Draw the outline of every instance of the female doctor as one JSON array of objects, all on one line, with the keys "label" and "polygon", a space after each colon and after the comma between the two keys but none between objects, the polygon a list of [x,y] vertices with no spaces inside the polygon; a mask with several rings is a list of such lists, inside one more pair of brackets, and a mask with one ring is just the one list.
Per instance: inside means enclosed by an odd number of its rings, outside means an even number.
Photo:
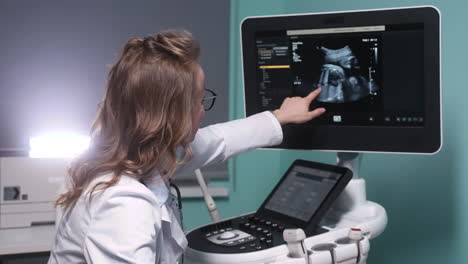
[{"label": "female doctor", "polygon": [[223,161],[237,154],[259,147],[279,144],[282,140],[282,124],[307,122],[325,112],[322,107],[309,112],[309,104],[319,94],[320,88],[303,98],[287,98],[278,110],[254,115],[245,119],[232,121],[199,129],[204,113],[213,106],[215,95],[206,93],[204,72],[198,63],[199,46],[189,33],[184,31],[166,31],[143,39],[133,38],[127,42],[120,57],[109,73],[106,93],[91,132],[92,137],[89,149],[72,163],[69,172],[70,189],[58,197],[56,204],[64,210],[59,223],[49,261],[51,263],[181,263],[187,243],[182,227],[181,215],[169,189],[169,181],[175,174],[194,170],[214,162]]}]

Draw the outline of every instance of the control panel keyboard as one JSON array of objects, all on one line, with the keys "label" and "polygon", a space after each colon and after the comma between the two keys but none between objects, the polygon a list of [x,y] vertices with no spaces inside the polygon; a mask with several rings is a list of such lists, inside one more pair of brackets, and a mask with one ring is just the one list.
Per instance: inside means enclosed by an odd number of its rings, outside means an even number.
[{"label": "control panel keyboard", "polygon": [[[187,237],[191,248],[206,252],[219,253],[237,253],[257,251],[277,246],[285,243],[282,234],[285,228],[295,228],[275,220],[260,217],[253,214],[243,216],[202,227],[189,233]],[[322,229],[322,233],[327,230]]]}]

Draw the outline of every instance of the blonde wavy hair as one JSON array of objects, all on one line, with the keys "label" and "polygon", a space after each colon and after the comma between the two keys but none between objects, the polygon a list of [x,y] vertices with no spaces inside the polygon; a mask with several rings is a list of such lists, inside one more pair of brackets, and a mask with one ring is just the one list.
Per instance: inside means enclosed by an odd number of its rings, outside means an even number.
[{"label": "blonde wavy hair", "polygon": [[[66,209],[76,202],[83,192],[97,176],[107,173],[113,173],[110,181],[98,183],[90,190],[90,198],[95,191],[105,189],[117,184],[122,174],[129,175],[140,180],[156,168],[166,178],[170,178],[178,166],[191,159],[192,151],[189,144],[192,128],[192,113],[195,102],[195,87],[199,53],[199,45],[187,31],[167,31],[143,38],[132,38],[126,43],[118,60],[109,73],[106,94],[99,108],[97,117],[92,126],[90,146],[88,150],[72,162],[69,172],[71,187],[68,192],[61,194],[56,202],[56,206],[60,206]],[[183,157],[178,157],[175,150],[180,147],[184,148]]]}]

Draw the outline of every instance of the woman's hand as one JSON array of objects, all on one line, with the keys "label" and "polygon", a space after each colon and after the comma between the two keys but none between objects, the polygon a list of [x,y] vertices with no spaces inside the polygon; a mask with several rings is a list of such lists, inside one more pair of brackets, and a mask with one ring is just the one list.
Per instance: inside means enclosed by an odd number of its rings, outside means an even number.
[{"label": "woman's hand", "polygon": [[309,111],[309,106],[311,103],[318,95],[321,91],[321,88],[318,88],[305,97],[289,97],[284,100],[280,108],[272,112],[279,121],[281,125],[292,123],[297,124],[303,123],[311,120],[319,116],[325,112],[325,108],[319,108]]}]

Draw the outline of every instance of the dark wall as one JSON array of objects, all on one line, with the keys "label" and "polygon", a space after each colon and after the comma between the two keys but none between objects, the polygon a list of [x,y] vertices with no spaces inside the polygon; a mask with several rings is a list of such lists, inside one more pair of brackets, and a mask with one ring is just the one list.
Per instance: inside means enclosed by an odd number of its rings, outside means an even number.
[{"label": "dark wall", "polygon": [[140,37],[169,28],[183,28],[191,31],[201,44],[202,50],[201,63],[205,70],[207,87],[217,92],[219,96],[214,109],[206,114],[206,124],[223,121],[228,119],[228,53],[229,31],[229,0],[184,1],[178,0],[167,1],[155,0],[130,1],[126,0],[72,1],[46,0],[0,1],[0,156],[7,156],[18,151],[23,152],[28,150],[29,137],[55,132],[71,132],[87,135],[96,113],[97,105],[104,93],[106,77],[110,65],[114,63],[123,44],[131,37]]}]

